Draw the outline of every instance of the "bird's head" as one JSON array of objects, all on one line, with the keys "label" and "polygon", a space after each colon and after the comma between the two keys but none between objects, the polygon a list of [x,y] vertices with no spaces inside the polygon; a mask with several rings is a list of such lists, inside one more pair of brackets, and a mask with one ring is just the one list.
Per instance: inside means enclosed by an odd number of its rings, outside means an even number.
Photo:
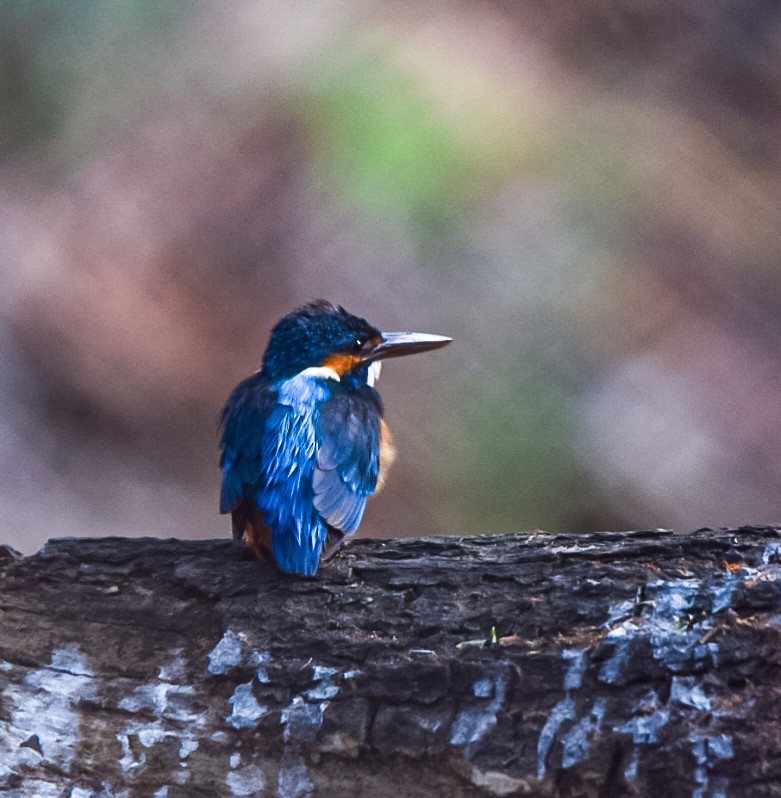
[{"label": "bird's head", "polygon": [[328,369],[340,378],[367,369],[373,363],[382,359],[426,351],[447,345],[452,340],[446,337],[421,333],[382,332],[364,319],[351,314],[342,308],[321,299],[298,308],[282,318],[273,329],[263,360],[263,370],[271,380],[287,379],[308,369]]}]

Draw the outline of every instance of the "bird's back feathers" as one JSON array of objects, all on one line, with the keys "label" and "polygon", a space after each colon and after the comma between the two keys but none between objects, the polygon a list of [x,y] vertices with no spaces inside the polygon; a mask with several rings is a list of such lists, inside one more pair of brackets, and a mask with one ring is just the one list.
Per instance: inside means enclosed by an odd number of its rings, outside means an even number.
[{"label": "bird's back feathers", "polygon": [[273,384],[260,372],[241,383],[232,394],[222,413],[221,465],[223,469],[220,512],[233,512],[246,501],[254,502],[271,531],[273,557],[282,570],[311,575],[316,572],[329,526],[349,534],[358,528],[368,496],[375,490],[379,468],[381,401],[373,389],[356,381],[340,381],[300,374]]}]

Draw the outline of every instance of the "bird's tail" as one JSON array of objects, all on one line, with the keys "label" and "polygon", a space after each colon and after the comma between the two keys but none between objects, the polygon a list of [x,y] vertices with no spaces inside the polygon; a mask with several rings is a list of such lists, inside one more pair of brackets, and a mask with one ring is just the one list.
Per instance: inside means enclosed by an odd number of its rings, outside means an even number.
[{"label": "bird's tail", "polygon": [[318,519],[313,525],[300,532],[283,528],[274,530],[271,541],[274,559],[281,570],[290,573],[298,573],[308,577],[316,574],[327,533],[324,523]]}]

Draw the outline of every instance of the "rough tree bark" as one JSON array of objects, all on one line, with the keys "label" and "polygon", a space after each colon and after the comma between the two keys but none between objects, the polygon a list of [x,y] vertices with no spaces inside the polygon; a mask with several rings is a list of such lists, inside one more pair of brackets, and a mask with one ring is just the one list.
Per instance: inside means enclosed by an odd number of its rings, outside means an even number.
[{"label": "rough tree bark", "polygon": [[0,793],[19,798],[262,796],[285,798],[460,796],[781,796],[781,532],[773,527],[681,533],[665,531],[579,535],[530,535],[356,542],[314,579],[293,578],[239,558],[230,541],[57,539],[31,558],[0,549]]}]

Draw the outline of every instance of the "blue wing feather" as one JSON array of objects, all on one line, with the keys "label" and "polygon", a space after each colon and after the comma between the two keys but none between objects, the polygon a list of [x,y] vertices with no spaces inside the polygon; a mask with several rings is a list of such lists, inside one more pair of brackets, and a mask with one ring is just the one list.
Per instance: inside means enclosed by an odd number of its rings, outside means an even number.
[{"label": "blue wing feather", "polygon": [[365,387],[355,390],[340,386],[328,401],[321,406],[318,421],[319,450],[313,480],[315,495],[315,505],[328,524],[348,534],[355,532],[362,518],[367,498],[375,491],[379,469],[380,407],[379,398],[371,388]]},{"label": "blue wing feather", "polygon": [[262,469],[255,486],[254,496],[257,506],[265,513],[265,520],[272,530],[272,552],[279,567],[284,570],[310,575],[315,573],[319,562],[321,550],[327,534],[327,527],[314,505],[313,474],[318,447],[315,429],[315,419],[320,403],[328,399],[329,393],[325,381],[299,375],[279,383],[276,402],[267,418],[262,439]]},{"label": "blue wing feather", "polygon": [[262,469],[261,447],[266,418],[274,401],[275,393],[272,387],[260,373],[256,373],[239,384],[231,395],[222,412],[221,419],[222,434],[220,466],[223,472],[220,499],[220,513],[228,513],[235,509],[245,497],[245,487],[257,482]]}]

